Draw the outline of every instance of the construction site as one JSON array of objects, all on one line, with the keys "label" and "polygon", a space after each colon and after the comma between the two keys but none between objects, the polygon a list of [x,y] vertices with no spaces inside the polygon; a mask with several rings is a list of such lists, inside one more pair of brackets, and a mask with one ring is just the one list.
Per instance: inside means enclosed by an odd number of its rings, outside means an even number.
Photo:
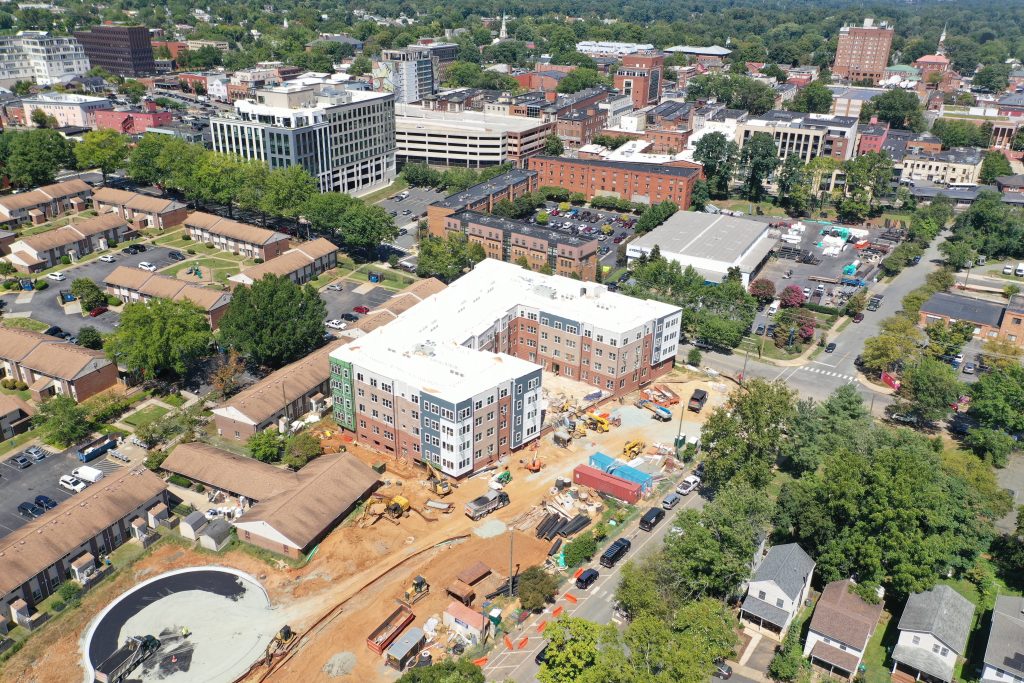
[{"label": "construction site", "polygon": [[[573,474],[589,468],[628,479],[637,498],[623,503],[637,507],[650,505],[661,481],[674,476],[682,465],[681,454],[698,449],[701,425],[715,407],[724,403],[730,387],[704,375],[674,371],[645,389],[620,399],[586,402],[587,394],[572,395],[573,386],[545,386],[545,432],[534,443],[481,472],[457,481],[424,466],[349,443],[336,428],[318,430],[327,452],[341,448],[380,472],[381,486],[310,552],[306,562],[297,567],[283,561],[272,563],[236,549],[215,558],[174,544],[159,544],[108,587],[123,592],[146,577],[172,569],[216,564],[246,572],[260,582],[273,608],[286,618],[287,634],[278,619],[268,620],[262,631],[264,641],[246,647],[259,653],[245,672],[215,680],[256,681],[394,680],[405,668],[454,656],[484,657],[490,647],[505,647],[501,638],[522,615],[514,597],[518,573],[537,564],[568,578],[561,554],[564,544],[601,520],[611,504],[608,495]],[[5,675],[32,672],[31,680],[62,681],[82,679],[79,656],[65,657],[78,648],[77,634],[70,628],[42,634],[8,663]],[[82,603],[83,618],[92,620],[104,603],[104,587]]]}]

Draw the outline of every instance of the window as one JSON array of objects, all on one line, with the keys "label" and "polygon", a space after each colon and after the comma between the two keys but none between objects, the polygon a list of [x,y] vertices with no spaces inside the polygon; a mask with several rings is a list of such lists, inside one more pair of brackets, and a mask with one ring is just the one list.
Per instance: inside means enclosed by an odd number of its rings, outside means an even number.
[{"label": "window", "polygon": [[941,646],[937,643],[933,645],[932,649],[933,653],[939,653],[941,648]]},{"label": "window", "polygon": [[948,656],[949,652],[948,648],[944,647],[941,648],[941,653],[940,653],[943,657]]},{"label": "window", "polygon": [[783,599],[780,598],[776,600],[776,606],[780,608],[784,608],[784,603]]},{"label": "window", "polygon": [[765,591],[759,591],[758,595],[758,599],[763,600],[765,600],[766,596],[766,595]]},{"label": "window", "polygon": [[920,644],[921,640],[919,636],[916,635],[912,637],[912,644],[916,645]]}]

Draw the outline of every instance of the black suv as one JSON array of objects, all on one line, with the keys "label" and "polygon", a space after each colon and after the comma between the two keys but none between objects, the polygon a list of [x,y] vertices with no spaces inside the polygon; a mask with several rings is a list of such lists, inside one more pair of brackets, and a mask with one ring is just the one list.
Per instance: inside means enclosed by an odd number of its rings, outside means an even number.
[{"label": "black suv", "polygon": [[615,540],[602,555],[599,560],[600,565],[609,568],[613,567],[631,548],[631,542],[627,539],[621,538]]},{"label": "black suv", "polygon": [[173,261],[182,261],[186,258],[181,252],[177,251],[170,251],[168,254],[168,258]]}]

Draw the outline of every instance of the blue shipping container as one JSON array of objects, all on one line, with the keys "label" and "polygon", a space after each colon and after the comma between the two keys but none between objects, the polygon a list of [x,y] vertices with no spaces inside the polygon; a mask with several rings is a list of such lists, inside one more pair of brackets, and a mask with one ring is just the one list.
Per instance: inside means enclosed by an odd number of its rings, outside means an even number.
[{"label": "blue shipping container", "polygon": [[589,465],[607,474],[611,474],[619,478],[640,484],[644,494],[649,493],[653,487],[653,475],[644,472],[630,466],[601,452],[596,452],[589,457]]}]

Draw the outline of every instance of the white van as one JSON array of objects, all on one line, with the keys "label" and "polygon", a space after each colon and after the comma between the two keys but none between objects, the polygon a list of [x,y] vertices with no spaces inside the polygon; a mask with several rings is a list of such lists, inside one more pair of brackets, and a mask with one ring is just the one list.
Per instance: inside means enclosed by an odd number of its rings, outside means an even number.
[{"label": "white van", "polygon": [[83,481],[91,483],[96,483],[105,477],[104,472],[96,468],[89,466],[83,466],[76,469],[72,472],[73,476]]},{"label": "white van", "polygon": [[780,300],[777,299],[771,303],[768,309],[767,314],[768,317],[772,317],[778,312],[780,305]]},{"label": "white van", "polygon": [[1015,270],[1015,275],[1019,277],[1024,277],[1024,263],[1018,263]]}]

